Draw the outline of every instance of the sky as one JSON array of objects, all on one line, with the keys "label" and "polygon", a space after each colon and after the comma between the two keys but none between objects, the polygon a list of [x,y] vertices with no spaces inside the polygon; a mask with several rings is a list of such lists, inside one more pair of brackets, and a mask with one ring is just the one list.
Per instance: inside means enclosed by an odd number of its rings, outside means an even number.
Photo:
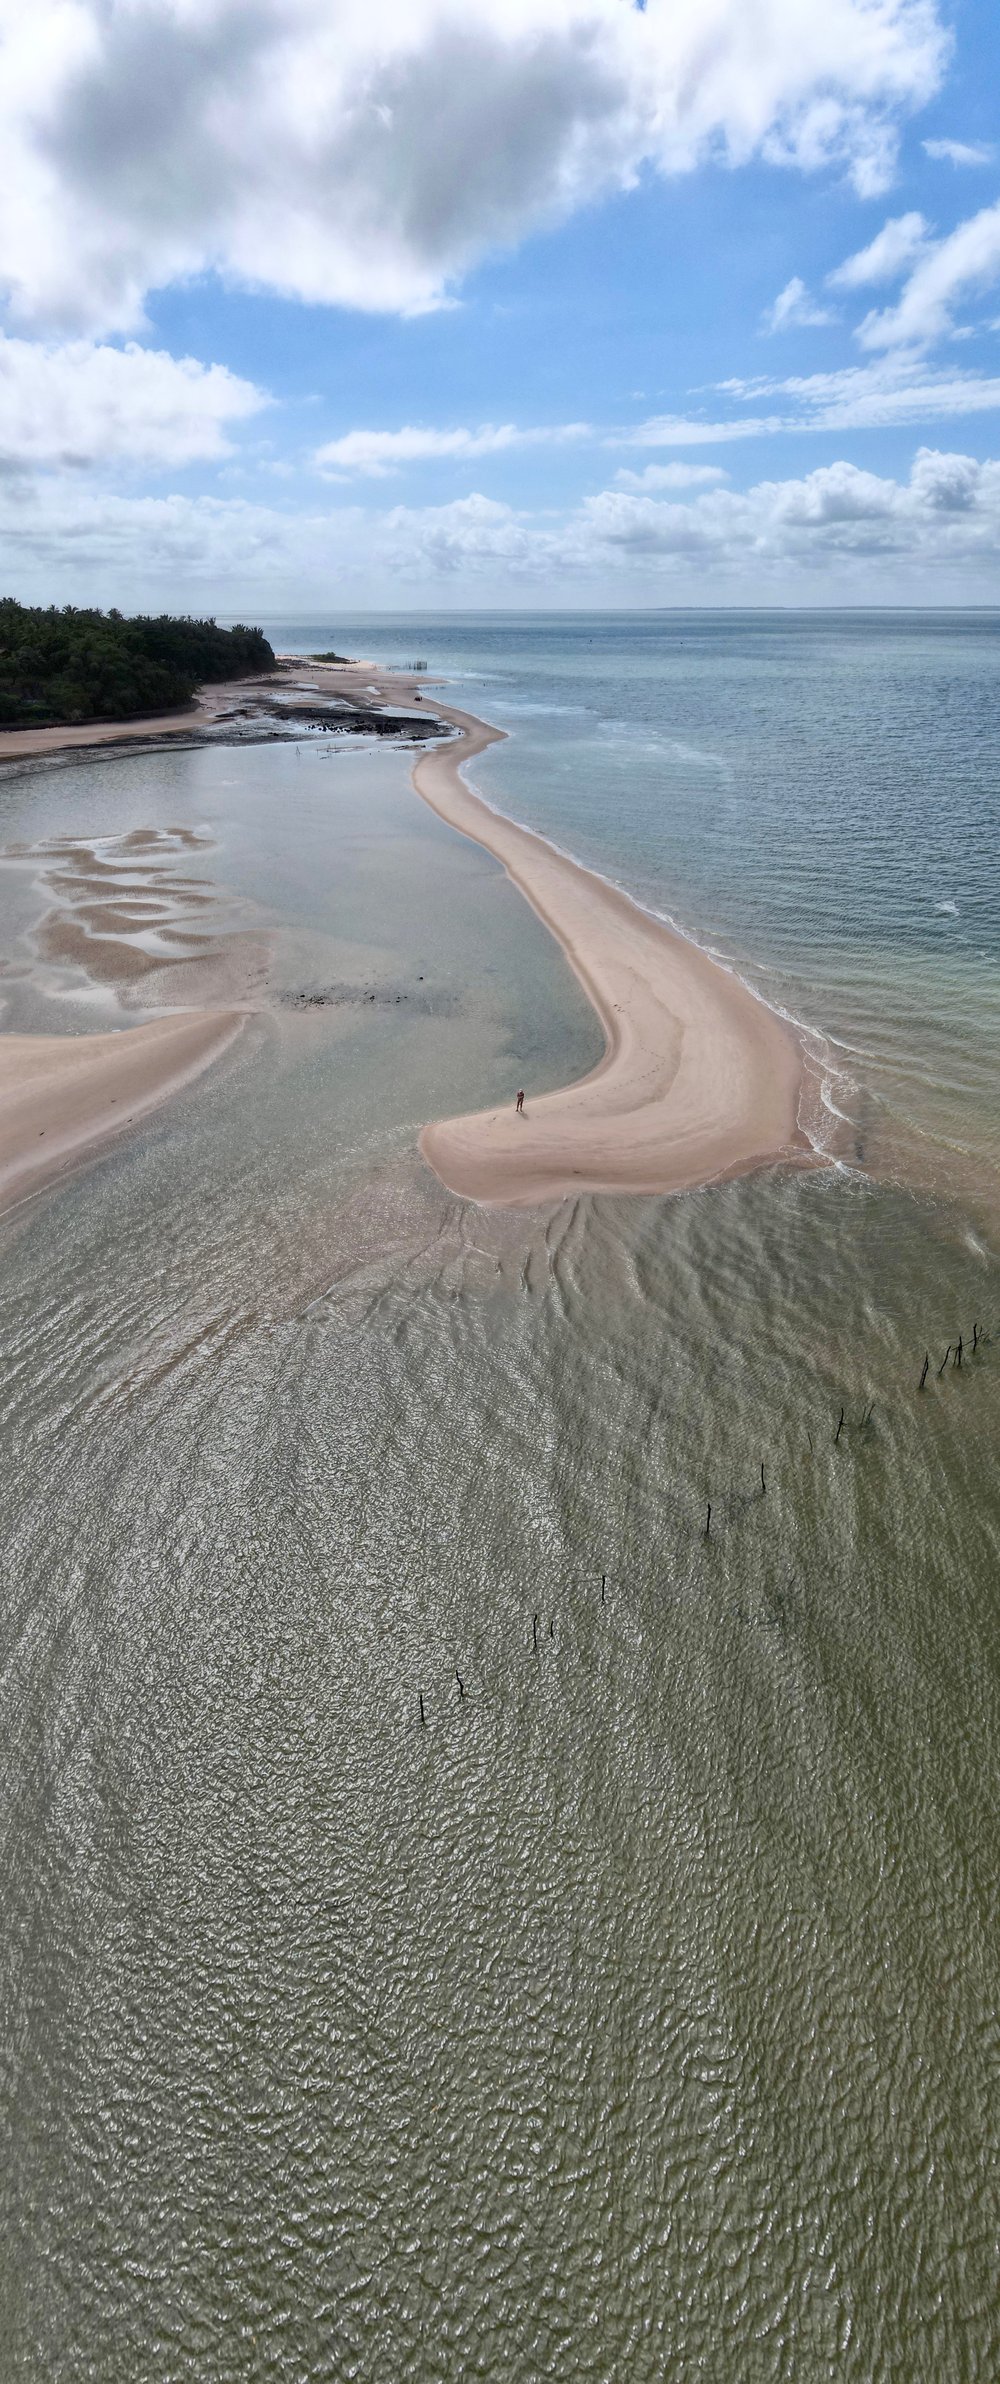
[{"label": "sky", "polygon": [[30,602],[118,604],[262,619],[388,610],[734,604],[1000,604],[1000,13],[994,0],[434,0],[31,0],[0,0],[0,590]]}]

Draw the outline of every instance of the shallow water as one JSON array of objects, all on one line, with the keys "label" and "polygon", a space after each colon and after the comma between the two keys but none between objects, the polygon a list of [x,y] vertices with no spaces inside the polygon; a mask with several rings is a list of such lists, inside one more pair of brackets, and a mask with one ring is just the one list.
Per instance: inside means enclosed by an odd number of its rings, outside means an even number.
[{"label": "shallow water", "polygon": [[[130,1141],[0,1228],[4,1517],[2,1817],[4,2136],[0,2373],[13,2379],[337,2378],[654,2379],[932,2384],[993,2374],[999,2358],[996,1817],[1000,1780],[1000,1306],[981,1136],[970,1198],[891,1175],[766,1176],[670,1202],[579,1201],[538,1220],[462,1209],[412,1158],[420,1118],[590,1064],[594,1026],[558,954],[494,865],[415,803],[402,757],[312,750],[154,756],[9,782],[0,792],[4,842],[186,822],[212,832],[204,868],[269,946],[266,1016],[233,1057]],[[538,823],[612,868],[593,806],[575,838],[539,795]],[[688,884],[676,911],[736,952],[735,908],[695,914]],[[926,1007],[931,940],[910,950],[911,1018]],[[17,998],[50,1023],[57,995],[27,976]],[[918,1082],[935,1064],[897,1029]],[[964,1363],[936,1369],[961,1330]]]},{"label": "shallow water", "polygon": [[[514,733],[475,765],[483,791],[723,954],[777,1005],[814,1029],[815,1085],[807,1122],[816,1137],[902,1181],[976,1197],[999,1226],[1000,1110],[995,1093],[1000,1029],[1000,693],[1000,614],[705,614],[657,613],[337,621],[347,651],[421,655],[455,679],[459,696]],[[274,642],[310,643],[309,625],[274,625]],[[855,1131],[837,1134],[840,1112]]]}]

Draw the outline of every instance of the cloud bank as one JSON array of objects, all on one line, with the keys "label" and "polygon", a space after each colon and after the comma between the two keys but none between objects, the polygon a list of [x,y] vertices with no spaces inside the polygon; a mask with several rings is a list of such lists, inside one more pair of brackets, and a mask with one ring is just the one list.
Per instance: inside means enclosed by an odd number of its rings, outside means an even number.
[{"label": "cloud bank", "polygon": [[238,608],[266,597],[270,610],[308,600],[328,610],[391,589],[458,603],[509,590],[536,601],[554,595],[584,604],[619,589],[622,604],[654,590],[659,601],[772,600],[886,602],[920,591],[933,602],[957,586],[995,600],[1000,592],[1000,463],[922,447],[906,480],[883,477],[843,461],[785,480],[763,480],[743,493],[713,484],[673,496],[619,487],[605,489],[562,519],[524,513],[478,493],[442,505],[371,510],[355,505],[297,515],[234,499],[111,495],[78,477],[0,480],[0,580],[48,597],[150,602],[166,599]]},{"label": "cloud bank", "polygon": [[462,0],[234,0],[10,0],[0,0],[0,132],[5,164],[0,202],[0,275],[15,313],[25,322],[101,334],[140,326],[146,291],[207,270],[304,300],[410,312],[438,304],[477,259],[607,192],[629,188],[643,170],[678,174],[711,157],[734,165],[755,156],[808,170],[833,163],[867,196],[891,179],[900,116],[928,100],[940,82],[948,46],[933,0],[754,0],[646,0]]}]

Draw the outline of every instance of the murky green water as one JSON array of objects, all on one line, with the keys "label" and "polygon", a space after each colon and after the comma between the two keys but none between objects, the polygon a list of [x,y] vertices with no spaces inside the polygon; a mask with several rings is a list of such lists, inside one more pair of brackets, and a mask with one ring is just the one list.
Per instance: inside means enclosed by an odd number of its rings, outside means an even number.
[{"label": "murky green water", "polygon": [[[860,1175],[769,1176],[671,1202],[577,1202],[540,1221],[462,1209],[412,1158],[420,1119],[589,1062],[594,1028],[552,946],[496,869],[414,802],[403,757],[278,750],[94,764],[0,789],[4,842],[184,821],[213,831],[205,867],[271,943],[266,1016],[225,1064],[128,1143],[0,1228],[4,1535],[2,1619],[3,2197],[0,2376],[120,2384],[296,2379],[431,2380],[918,2384],[991,2377],[1000,2363],[997,1810],[1000,1799],[1000,1298],[982,1205]],[[56,995],[28,979],[17,998],[49,1024]],[[936,1367],[962,1331],[963,1366]]]}]

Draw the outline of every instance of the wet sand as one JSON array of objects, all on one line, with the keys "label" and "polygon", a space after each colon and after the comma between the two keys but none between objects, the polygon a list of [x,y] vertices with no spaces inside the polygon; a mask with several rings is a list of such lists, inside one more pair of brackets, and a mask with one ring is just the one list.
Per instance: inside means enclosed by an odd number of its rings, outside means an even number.
[{"label": "wet sand", "polygon": [[522,1115],[513,1105],[428,1124],[419,1138],[423,1155],[450,1190],[481,1203],[532,1204],[579,1192],[672,1193],[811,1152],[797,1124],[803,1060],[794,1032],[730,972],[596,875],[488,806],[464,784],[460,769],[503,733],[435,701],[434,708],[461,731],[455,742],[421,756],[412,773],[417,791],[442,818],[493,853],[560,943],[602,1023],[607,1048],[597,1067],[578,1083],[535,1098],[528,1086]]},{"label": "wet sand", "polygon": [[781,1161],[811,1164],[813,1150],[798,1124],[804,1060],[796,1033],[730,971],[597,875],[491,807],[466,785],[460,771],[505,733],[439,700],[432,683],[359,661],[347,666],[309,665],[319,693],[348,695],[357,705],[424,706],[458,729],[458,737],[421,755],[411,772],[417,792],[446,822],[493,853],[561,946],[601,1022],[607,1046],[599,1065],[576,1084],[534,1098],[528,1085],[522,1114],[513,1105],[432,1122],[420,1133],[420,1150],[442,1182],[455,1193],[482,1204],[533,1205],[581,1192],[672,1194]]},{"label": "wet sand", "polygon": [[0,762],[32,758],[43,759],[65,750],[84,749],[126,741],[139,743],[204,729],[213,724],[217,707],[210,699],[225,694],[231,702],[234,688],[201,691],[193,705],[161,716],[146,716],[118,722],[92,722],[73,726],[62,724],[34,729],[5,729],[0,732]]},{"label": "wet sand", "polygon": [[[812,1153],[797,1124],[803,1058],[794,1032],[730,972],[595,874],[489,806],[464,783],[461,768],[504,733],[432,697],[425,708],[457,729],[456,739],[422,754],[412,770],[416,791],[447,823],[494,854],[564,950],[602,1025],[607,1047],[598,1066],[577,1083],[535,1098],[529,1084],[522,1115],[512,1105],[429,1123],[419,1137],[423,1156],[450,1191],[484,1204],[527,1206],[581,1192],[672,1193],[783,1160],[807,1161]],[[78,1038],[0,1037],[0,1202],[65,1162],[176,1089],[233,1039],[244,1013],[198,1010],[112,1035]],[[336,667],[287,656],[283,665],[319,695],[348,698],[360,709],[423,709],[428,683],[363,662]],[[235,691],[213,687],[187,715],[98,728],[18,732],[0,740],[0,755],[53,753],[73,743],[135,742],[207,723]],[[103,920],[81,913],[46,923],[48,935],[76,936],[72,954],[62,944],[58,957],[94,963],[99,924],[114,978],[145,973],[150,955],[107,934],[122,922],[107,912]],[[162,924],[157,942],[174,941]]]},{"label": "wet sand", "polygon": [[[308,657],[280,657],[277,669],[245,679],[207,684],[199,688],[192,704],[167,714],[135,717],[128,720],[54,725],[38,728],[0,729],[0,763],[50,760],[64,753],[118,745],[136,749],[153,748],[176,736],[200,742],[210,735],[216,739],[242,741],[248,733],[294,737],[316,723],[313,704],[295,699],[332,695],[361,712],[410,707],[415,682],[395,674],[380,673],[375,665],[361,662],[332,668],[312,662]],[[351,721],[330,719],[329,726],[352,727]]]},{"label": "wet sand", "polygon": [[0,1034],[0,1206],[8,1206],[95,1150],[188,1084],[223,1053],[243,1028],[246,1013],[238,1010],[194,1010],[118,1031],[86,1035]]}]

